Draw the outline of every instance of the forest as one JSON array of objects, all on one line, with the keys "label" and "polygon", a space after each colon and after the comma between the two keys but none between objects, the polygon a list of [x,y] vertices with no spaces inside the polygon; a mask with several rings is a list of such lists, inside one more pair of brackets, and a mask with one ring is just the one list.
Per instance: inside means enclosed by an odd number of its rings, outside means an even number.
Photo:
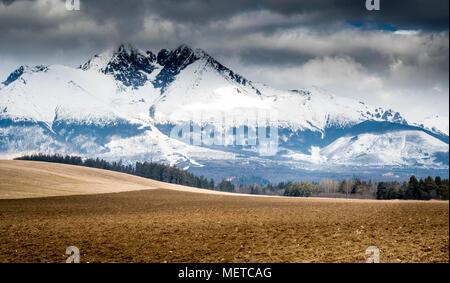
[{"label": "forest", "polygon": [[77,156],[53,154],[32,154],[16,158],[16,160],[26,160],[59,163],[96,168],[115,171],[160,181],[205,189],[216,190],[228,192],[250,194],[302,197],[360,198],[371,199],[404,199],[427,200],[434,199],[449,200],[449,179],[437,176],[434,178],[430,176],[419,180],[415,176],[411,176],[409,180],[402,183],[396,181],[390,182],[379,182],[365,181],[358,178],[339,180],[324,178],[319,183],[303,182],[283,182],[276,184],[267,183],[263,185],[250,183],[246,184],[234,184],[228,180],[221,180],[216,184],[213,179],[209,179],[203,176],[197,176],[185,170],[170,165],[148,162],[137,162],[133,164],[125,164],[121,161],[110,162],[100,158],[84,158]]}]

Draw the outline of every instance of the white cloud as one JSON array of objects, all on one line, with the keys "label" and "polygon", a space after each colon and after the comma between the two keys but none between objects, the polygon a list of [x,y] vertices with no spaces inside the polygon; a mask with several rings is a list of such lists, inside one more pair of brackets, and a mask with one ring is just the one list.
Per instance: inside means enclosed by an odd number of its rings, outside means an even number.
[{"label": "white cloud", "polygon": [[127,21],[134,22],[133,18],[116,19],[112,17],[96,18],[96,14],[87,8],[77,12],[66,11],[63,0],[38,0],[33,1],[16,1],[7,6],[0,2],[0,30],[2,37],[0,44],[0,81],[4,80],[11,71],[20,65],[51,64],[57,63],[74,66],[82,63],[94,54],[121,41],[136,43],[141,47],[156,51],[162,48],[172,48],[184,42],[203,49],[226,65],[250,79],[283,89],[292,89],[315,85],[328,89],[337,94],[366,101],[370,103],[399,110],[412,116],[439,114],[448,116],[449,70],[449,30],[441,32],[410,30],[387,31],[358,29],[342,22],[324,29],[316,19],[319,15],[315,13],[294,13],[290,16],[270,10],[256,9],[239,12],[204,22],[188,21],[178,22],[172,18],[149,12],[142,19],[141,25],[134,23],[128,33],[122,27]]},{"label": "white cloud", "polygon": [[415,35],[419,34],[420,31],[416,30],[398,30],[393,33],[396,35],[404,35],[408,36]]}]

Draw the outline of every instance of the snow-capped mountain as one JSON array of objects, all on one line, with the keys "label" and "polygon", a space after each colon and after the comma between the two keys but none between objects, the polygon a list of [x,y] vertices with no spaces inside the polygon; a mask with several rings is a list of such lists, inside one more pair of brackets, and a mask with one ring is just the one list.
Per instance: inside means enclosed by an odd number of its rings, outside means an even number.
[{"label": "snow-capped mountain", "polygon": [[[382,166],[394,166],[404,168],[429,168],[448,171],[448,153],[449,149],[448,118],[435,116],[420,122],[407,121],[399,112],[369,105],[363,102],[337,96],[318,88],[299,90],[277,90],[263,84],[253,82],[227,68],[205,52],[182,45],[174,50],[162,50],[157,53],[122,44],[119,48],[96,55],[77,68],[56,65],[31,67],[21,66],[0,85],[0,151],[5,156],[35,152],[54,152],[102,157],[113,160],[120,159],[125,161],[146,160],[176,164],[185,168],[203,168],[206,175],[214,171],[227,175],[225,168],[231,164],[237,167],[257,163],[259,167],[288,168],[294,176],[299,169],[320,171],[345,166],[368,169]],[[275,150],[268,154],[260,154],[264,142],[251,143],[250,133],[264,131],[268,125],[276,129]],[[223,143],[205,142],[211,132],[221,135]],[[175,131],[188,123],[188,135],[180,135]],[[242,129],[242,144],[238,144],[239,129]],[[195,128],[199,129],[199,133],[189,134]]]}]

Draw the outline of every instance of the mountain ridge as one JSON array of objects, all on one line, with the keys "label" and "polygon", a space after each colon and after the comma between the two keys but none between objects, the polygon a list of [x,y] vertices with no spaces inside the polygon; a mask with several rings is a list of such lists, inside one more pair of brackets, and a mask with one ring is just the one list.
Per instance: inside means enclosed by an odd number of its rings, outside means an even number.
[{"label": "mountain ridge", "polygon": [[[16,152],[48,151],[100,156],[109,159],[121,158],[128,161],[134,161],[145,158],[179,165],[186,168],[193,166],[206,168],[208,163],[219,161],[255,162],[261,165],[270,162],[267,158],[253,155],[259,151],[253,146],[238,146],[194,145],[170,136],[171,130],[184,123],[189,122],[200,126],[201,131],[218,122],[230,118],[226,127],[235,128],[246,125],[261,113],[269,112],[278,116],[276,123],[279,135],[278,152],[272,159],[291,168],[308,168],[318,170],[343,163],[331,156],[330,146],[335,142],[345,140],[348,144],[340,148],[352,148],[353,141],[366,134],[389,147],[394,146],[386,139],[391,133],[398,133],[397,139],[409,139],[428,142],[413,148],[416,152],[399,155],[389,166],[397,164],[407,167],[428,167],[448,169],[448,162],[441,158],[446,146],[448,151],[448,127],[439,116],[418,123],[408,121],[399,112],[369,105],[361,101],[337,96],[319,88],[285,91],[276,89],[248,80],[226,67],[202,50],[183,45],[173,50],[162,49],[157,54],[128,45],[121,46],[96,55],[77,68],[56,65],[29,67],[24,65],[12,72],[0,87],[0,152],[10,154]],[[362,162],[351,153],[341,159],[354,166],[377,166],[384,150],[372,141],[366,142],[378,150],[373,156],[372,162],[366,159]],[[420,132],[428,136],[434,141],[419,138]],[[416,156],[417,160],[407,159],[407,154]],[[414,131],[405,136],[401,131]],[[325,164],[314,160],[327,160]]]}]

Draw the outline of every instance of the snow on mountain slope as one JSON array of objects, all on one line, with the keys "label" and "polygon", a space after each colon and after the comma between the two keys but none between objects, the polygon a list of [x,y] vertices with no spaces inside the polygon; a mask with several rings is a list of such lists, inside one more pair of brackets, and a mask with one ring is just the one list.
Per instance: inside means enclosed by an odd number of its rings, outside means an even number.
[{"label": "snow on mountain slope", "polygon": [[386,111],[381,108],[377,108],[356,100],[333,95],[322,89],[318,88],[314,88],[307,90],[293,90],[288,92],[276,90],[265,86],[258,86],[265,99],[271,101],[271,108],[284,115],[279,116],[280,124],[295,129],[307,129],[315,131],[324,131],[324,129],[331,126],[344,127],[354,125],[363,121],[369,120],[380,121],[388,121],[402,124],[406,122],[400,113],[389,110]]},{"label": "snow on mountain slope", "polygon": [[320,150],[320,155],[325,157],[326,161],[336,164],[355,165],[373,165],[379,166],[398,165],[398,166],[407,165],[412,166],[420,164],[432,167],[435,163],[436,153],[449,153],[449,145],[421,131],[399,131],[381,134],[364,134],[353,136],[342,137],[326,147]]},{"label": "snow on mountain slope", "polygon": [[326,127],[335,126],[344,127],[356,124],[366,120],[383,121],[405,124],[407,123],[400,113],[390,110],[374,107],[352,99],[335,96],[322,89],[284,91],[271,88],[262,84],[252,82],[247,80],[227,69],[207,54],[200,50],[193,50],[183,45],[176,52],[185,52],[193,54],[185,57],[195,57],[189,65],[178,71],[173,82],[167,87],[154,105],[155,121],[162,124],[170,123],[175,124],[181,121],[190,121],[206,123],[216,122],[225,116],[231,118],[233,125],[241,125],[246,123],[251,116],[256,116],[258,111],[268,111],[277,116],[277,125],[295,130],[309,130],[323,132]]},{"label": "snow on mountain slope", "polygon": [[[210,117],[204,115],[209,115],[214,116],[215,112],[219,116],[225,112],[241,109],[270,109],[270,103],[264,101],[251,86],[242,84],[232,80],[221,73],[211,65],[208,59],[205,57],[191,64],[178,74],[176,80],[167,88],[162,96],[155,104],[155,118],[157,122],[164,123],[193,120],[198,123],[200,118],[206,123]],[[203,116],[198,115],[200,112]]]},{"label": "snow on mountain slope", "polygon": [[435,115],[424,118],[423,120],[414,122],[414,124],[429,130],[433,132],[439,132],[444,134],[448,136],[449,134],[449,117]]},{"label": "snow on mountain slope", "polygon": [[[344,127],[356,124],[366,120],[387,121],[398,123],[406,123],[400,113],[370,106],[358,101],[332,95],[321,89],[286,91],[276,90],[261,84],[255,84],[232,72],[203,51],[192,49],[184,45],[171,52],[163,50],[156,57],[153,53],[121,45],[117,51],[111,50],[95,56],[76,70],[61,66],[50,66],[39,72],[26,72],[13,82],[2,89],[1,105],[7,108],[5,112],[14,117],[24,116],[49,123],[55,118],[55,112],[61,118],[93,119],[92,115],[105,118],[115,116],[148,120],[149,109],[153,106],[155,123],[171,123],[200,119],[206,123],[212,118],[222,118],[223,113],[230,114],[237,125],[247,122],[249,110],[269,110],[277,114],[277,121],[281,126],[322,132],[329,125]],[[160,77],[161,73],[171,84],[163,84]],[[170,60],[177,68],[158,64],[167,64]]]},{"label": "snow on mountain slope", "polygon": [[116,81],[111,77],[92,70],[85,71],[57,65],[45,67],[45,70],[34,72],[26,72],[13,82],[1,89],[0,104],[2,106],[0,118],[10,118],[14,120],[20,120],[29,119],[42,122],[51,125],[56,119],[74,122],[79,121],[91,124],[104,124],[116,121],[117,119],[130,120],[149,120],[148,109],[153,101],[158,95],[154,89],[145,89],[145,93],[130,91],[125,95],[116,85]]},{"label": "snow on mountain slope", "polygon": [[[278,162],[298,162],[302,164],[332,164],[377,166],[381,164],[409,166],[449,166],[440,162],[446,158],[434,158],[435,154],[448,152],[448,144],[432,136],[448,136],[448,122],[436,116],[424,121],[406,121],[400,113],[368,105],[363,102],[334,95],[320,88],[305,90],[277,90],[262,84],[252,82],[222,65],[204,51],[183,45],[173,50],[161,50],[157,54],[127,45],[122,45],[98,55],[76,69],[58,65],[29,67],[21,67],[11,74],[0,87],[0,151],[9,153],[34,151],[70,153],[131,161],[146,160],[176,164],[186,168],[191,165],[201,166],[211,160],[229,162],[240,158],[265,165],[269,160],[255,155],[258,151],[253,148],[236,148],[232,146],[211,147],[195,146],[181,142],[169,136],[170,127],[192,121],[204,125],[220,126],[225,122],[229,126],[247,125],[261,116],[280,129],[280,145],[276,161],[270,160],[270,164]],[[420,128],[405,130],[409,125],[415,125]],[[381,122],[366,125],[365,122]]]},{"label": "snow on mountain slope", "polygon": [[140,50],[130,45],[120,45],[116,51],[110,50],[98,55],[96,55],[86,63],[79,67],[83,70],[95,70],[104,74],[111,75],[113,76],[115,80],[121,82],[125,87],[129,87],[136,89],[145,85],[152,78],[151,73],[155,78],[156,70],[161,70],[162,66],[157,63],[157,57],[152,52]]},{"label": "snow on mountain slope", "polygon": [[113,87],[114,83],[112,80],[95,72],[89,73],[62,66],[55,65],[48,67],[42,71],[24,73],[19,79],[5,87],[1,91],[1,105],[6,108],[1,115],[4,117],[31,119],[51,124],[56,116],[70,116],[80,120],[84,120],[88,119],[90,115],[103,116],[107,117],[114,114],[105,102],[105,95],[114,96],[116,92]]},{"label": "snow on mountain slope", "polygon": [[202,160],[215,159],[228,159],[233,158],[234,154],[199,147],[186,144],[177,140],[172,139],[158,131],[156,127],[152,126],[142,134],[136,136],[114,139],[105,145],[108,151],[98,156],[110,160],[120,159],[133,162],[145,160],[155,162],[160,162],[184,167],[190,165],[201,166],[203,165],[195,160],[198,158]]}]

